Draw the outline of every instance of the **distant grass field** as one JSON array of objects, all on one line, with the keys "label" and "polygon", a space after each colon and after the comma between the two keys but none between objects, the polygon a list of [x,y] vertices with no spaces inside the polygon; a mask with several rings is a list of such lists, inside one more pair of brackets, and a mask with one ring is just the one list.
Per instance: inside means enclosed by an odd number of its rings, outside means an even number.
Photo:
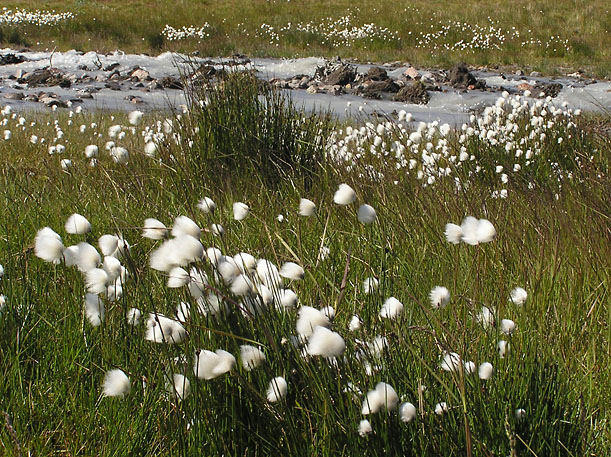
[{"label": "distant grass field", "polygon": [[[0,41],[6,44],[44,49],[69,49],[158,53],[167,50],[188,52],[199,51],[201,55],[214,56],[241,53],[251,56],[293,57],[310,55],[351,57],[364,61],[386,62],[399,60],[421,66],[448,67],[459,61],[488,66],[513,66],[550,73],[565,73],[581,69],[594,76],[608,78],[611,74],[611,18],[608,2],[600,0],[516,1],[485,0],[479,1],[446,1],[374,2],[347,0],[324,0],[187,1],[98,1],[80,0],[72,2],[54,1],[13,1],[3,3],[6,8],[15,8],[66,11],[74,13],[76,18],[56,26],[1,25]],[[168,35],[162,33],[166,25],[178,29],[191,26],[199,28],[207,24],[203,37],[170,41]]]},{"label": "distant grass field", "polygon": [[[324,117],[304,118],[271,93],[259,99],[257,87],[234,80],[196,97],[206,101],[170,125],[158,114],[148,114],[133,128],[124,113],[25,115],[3,112],[0,146],[0,295],[0,414],[0,455],[145,456],[203,455],[380,456],[608,456],[611,451],[611,320],[609,284],[611,233],[609,138],[596,133],[596,124],[608,125],[608,118],[587,119],[548,105],[529,109],[512,99],[455,133],[433,124],[404,130],[397,122],[339,125]],[[291,260],[305,268],[304,278],[285,279],[284,287],[294,290],[301,306],[335,308],[331,328],[346,344],[338,357],[326,359],[296,335],[297,309],[276,309],[279,289],[264,298],[263,278],[248,270],[261,295],[240,295],[235,270],[213,266],[214,255],[182,265],[204,271],[210,284],[200,291],[193,275],[189,287],[168,288],[169,272],[152,270],[149,259],[164,242],[141,237],[145,218],[157,218],[172,228],[178,215],[189,216],[202,230],[199,238],[205,248],[216,246],[228,257],[245,251],[280,266]],[[65,247],[86,241],[96,248],[102,234],[120,234],[132,247],[118,258],[128,273],[118,297],[116,283],[106,282],[100,297],[106,312],[84,307],[86,275],[67,265],[67,250],[58,264],[42,261],[35,237],[45,225],[58,232]],[[447,223],[460,224],[466,215],[489,220],[497,236],[478,245],[448,243],[444,231]],[[197,379],[194,358],[202,350],[226,350],[238,359],[230,371],[209,379]],[[176,345],[145,340],[148,313],[162,313],[186,331]],[[110,369],[122,369],[132,388],[122,397],[104,397],[104,378]],[[396,390],[398,403],[414,405],[414,418],[406,422],[391,397],[374,396],[380,381]],[[239,345],[261,347],[267,358],[259,368],[247,370]],[[91,233],[71,234],[63,227],[69,215],[78,212],[92,223]],[[344,206],[333,203],[340,182],[353,186],[356,202]],[[289,390],[279,402],[269,401],[270,380],[285,377]],[[428,297],[435,286],[447,286],[451,298],[445,307],[435,308]],[[393,295],[405,306],[394,318],[380,316],[383,303]],[[359,223],[359,206],[367,202],[378,214],[372,224]],[[108,140],[130,151],[127,163],[115,163]],[[299,216],[301,198],[311,199],[318,206],[315,216]],[[197,204],[206,195],[218,205],[214,213],[206,215]],[[225,306],[213,311],[196,298],[217,296]],[[513,303],[509,296],[517,285],[528,291],[526,302]],[[232,204],[246,202],[251,214],[236,221]],[[125,318],[131,307],[142,311],[142,321],[134,327]],[[83,154],[88,144],[100,146],[96,166]],[[146,141],[158,144],[154,158],[143,155]],[[483,361],[493,364],[492,377],[477,371]],[[380,286],[367,292],[362,283],[373,276]],[[380,401],[392,411],[366,414]],[[212,223],[224,226],[223,237],[213,235]]]}]

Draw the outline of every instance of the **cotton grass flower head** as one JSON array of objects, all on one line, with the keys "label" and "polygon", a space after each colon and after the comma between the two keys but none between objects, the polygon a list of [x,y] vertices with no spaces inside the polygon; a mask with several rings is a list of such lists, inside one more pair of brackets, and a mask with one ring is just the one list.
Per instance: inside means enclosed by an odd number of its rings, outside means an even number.
[{"label": "cotton grass flower head", "polygon": [[412,421],[417,415],[417,409],[413,404],[409,402],[404,402],[399,407],[399,416],[401,420],[406,423]]},{"label": "cotton grass flower head", "polygon": [[122,398],[130,392],[131,388],[131,384],[127,375],[121,369],[114,369],[106,372],[103,384],[103,395],[106,397],[117,397]]},{"label": "cotton grass flower head", "polygon": [[449,223],[445,227],[445,236],[447,241],[453,244],[458,244],[461,242],[463,235],[462,227],[455,224]]},{"label": "cotton grass flower head", "polygon": [[135,308],[131,308],[127,311],[126,315],[126,319],[128,324],[132,326],[137,326],[139,323],[141,319],[141,312],[139,309]]},{"label": "cotton grass flower head", "polygon": [[462,360],[459,354],[452,352],[445,352],[442,358],[440,365],[441,369],[445,371],[452,372],[456,371],[460,368],[462,364]]},{"label": "cotton grass flower head", "polygon": [[362,327],[362,322],[359,316],[355,315],[353,315],[350,320],[348,325],[348,329],[352,332],[359,331]]},{"label": "cotton grass flower head", "polygon": [[346,184],[340,184],[337,191],[335,192],[333,200],[335,204],[342,205],[348,205],[353,203],[356,199],[356,194],[354,190],[350,186]]},{"label": "cotton grass flower head", "polygon": [[195,356],[194,369],[194,373],[198,378],[208,380],[215,378],[231,371],[235,365],[236,361],[234,356],[228,352],[220,349],[219,349],[214,352],[207,350],[197,351]]},{"label": "cotton grass flower head", "polygon": [[307,306],[300,306],[298,313],[298,317],[296,325],[296,329],[298,334],[304,337],[310,337],[313,333],[315,328],[319,326],[328,327],[331,325],[328,317],[321,311],[315,308]]},{"label": "cotton grass flower head", "polygon": [[521,408],[517,408],[515,412],[515,416],[518,421],[521,421],[525,419],[526,417],[526,413],[525,409]]},{"label": "cotton grass flower head", "polygon": [[129,152],[126,148],[122,147],[113,147],[110,152],[110,154],[115,163],[120,164],[125,164],[128,162],[129,158]]},{"label": "cotton grass flower head", "polygon": [[364,437],[368,435],[372,432],[372,428],[371,423],[366,419],[364,419],[360,421],[358,429],[358,432],[361,437]]},{"label": "cotton grass flower head", "polygon": [[376,385],[374,390],[369,391],[363,403],[361,413],[365,415],[376,413],[382,410],[389,411],[393,410],[397,405],[399,401],[399,398],[396,392],[392,386],[384,382],[381,382]]},{"label": "cotton grass flower head", "polygon": [[147,218],[144,222],[142,230],[142,237],[155,240],[160,240],[167,237],[168,229],[163,223],[156,219],[152,218]]},{"label": "cotton grass flower head", "polygon": [[449,410],[448,406],[446,402],[439,402],[441,403],[437,403],[434,410],[435,414],[439,415],[440,416],[444,414]]},{"label": "cotton grass flower head", "polygon": [[514,333],[516,326],[515,322],[509,319],[504,319],[502,320],[501,321],[500,328],[501,332],[505,334],[506,335],[511,335]]},{"label": "cotton grass flower head", "polygon": [[88,293],[85,297],[84,306],[85,315],[87,319],[93,327],[97,327],[103,322],[105,314],[105,309],[103,301],[96,295]]},{"label": "cotton grass flower head", "polygon": [[93,158],[97,157],[99,153],[99,149],[97,145],[88,145],[85,149],[85,156],[88,158]]},{"label": "cotton grass flower head", "polygon": [[379,313],[379,317],[387,319],[395,319],[399,317],[404,310],[404,306],[399,300],[394,297],[389,297],[384,303]]},{"label": "cotton grass flower head", "polygon": [[117,253],[118,247],[119,239],[116,235],[106,234],[101,236],[98,240],[98,245],[101,251],[104,256],[113,256]]},{"label": "cotton grass flower head", "polygon": [[120,278],[122,270],[122,266],[120,262],[117,258],[110,256],[105,256],[102,264],[102,268],[106,273],[108,278],[107,283],[113,283]]},{"label": "cotton grass flower head", "polygon": [[526,291],[526,290],[521,287],[516,287],[511,291],[511,295],[510,298],[511,302],[518,306],[523,306],[525,303],[527,299],[528,295]]},{"label": "cotton grass flower head", "polygon": [[77,245],[78,249],[77,267],[81,272],[85,273],[91,270],[96,268],[100,265],[101,261],[101,257],[95,247],[90,244],[85,242],[82,242]]},{"label": "cotton grass flower head", "polygon": [[286,395],[288,391],[288,385],[285,379],[279,376],[272,379],[270,382],[266,394],[268,402],[275,403],[281,401]]},{"label": "cotton grass flower head", "polygon": [[338,333],[334,332],[323,326],[317,326],[310,337],[307,348],[308,354],[314,356],[321,356],[327,358],[331,358],[338,357],[344,353],[346,346],[344,339]]},{"label": "cotton grass flower head", "polygon": [[376,213],[375,209],[371,206],[367,204],[364,204],[359,207],[358,214],[358,219],[360,223],[366,224],[370,224],[376,221]]},{"label": "cotton grass flower head", "polygon": [[129,123],[135,126],[139,124],[140,124],[144,114],[142,111],[136,110],[131,112],[128,115],[128,119]]},{"label": "cotton grass flower head", "polygon": [[294,291],[290,289],[280,289],[278,292],[278,297],[274,297],[277,302],[276,304],[278,308],[285,309],[293,308],[297,305],[298,301],[298,297]]},{"label": "cotton grass flower head", "polygon": [[185,329],[180,322],[177,321],[157,313],[150,313],[146,322],[146,327],[145,340],[160,343],[178,343],[182,341],[186,338],[187,334]]},{"label": "cotton grass flower head", "polygon": [[193,220],[186,216],[178,216],[174,221],[171,234],[175,237],[178,237],[182,235],[189,235],[195,238],[199,239],[201,234],[201,230],[197,224]]},{"label": "cotton grass flower head", "polygon": [[210,226],[210,230],[213,235],[216,236],[222,236],[225,232],[225,231],[222,225],[220,224],[215,223]]},{"label": "cotton grass flower head", "polygon": [[257,261],[256,276],[260,282],[267,286],[272,290],[278,290],[282,285],[282,279],[279,271],[277,267],[270,261],[266,259],[260,259]]},{"label": "cotton grass flower head", "polygon": [[244,220],[248,215],[250,210],[248,206],[245,203],[241,202],[236,202],[234,203],[233,204],[233,211],[234,219],[238,221]]},{"label": "cotton grass flower head", "polygon": [[509,344],[508,342],[504,340],[500,340],[497,344],[497,349],[500,358],[504,358],[505,356],[509,354]]},{"label": "cotton grass flower head", "polygon": [[108,283],[108,275],[105,270],[99,268],[95,268],[85,272],[85,283],[87,291],[91,294],[102,294],[106,292]]},{"label": "cotton grass flower head", "polygon": [[216,208],[216,204],[212,199],[208,197],[204,197],[204,198],[200,200],[198,204],[198,208],[205,214],[210,214],[214,212]]},{"label": "cotton grass flower head", "polygon": [[485,329],[489,328],[495,325],[495,319],[494,314],[487,306],[482,306],[481,310],[476,317],[477,322],[481,324]]},{"label": "cotton grass flower head", "polygon": [[442,286],[435,286],[431,291],[429,295],[430,300],[432,308],[436,309],[446,307],[450,300],[450,294],[447,288]]},{"label": "cotton grass flower head", "polygon": [[303,198],[300,200],[299,211],[299,215],[306,217],[310,217],[316,214],[316,204],[312,201],[308,199]]},{"label": "cotton grass flower head", "polygon": [[35,252],[36,256],[48,262],[57,263],[61,261],[64,249],[64,246],[60,236],[49,227],[45,227],[39,230],[35,238]]},{"label": "cotton grass flower head", "polygon": [[190,277],[187,271],[180,267],[175,267],[170,270],[167,281],[167,287],[172,288],[179,288],[185,286],[189,281]]},{"label": "cotton grass flower head", "polygon": [[282,266],[279,272],[280,276],[281,276],[287,279],[294,280],[302,280],[305,275],[304,269],[296,263],[292,262],[285,262]]},{"label": "cotton grass flower head", "polygon": [[491,378],[493,374],[493,366],[492,364],[488,362],[484,362],[479,366],[478,371],[478,375],[481,380],[487,380]]},{"label": "cotton grass flower head", "polygon": [[170,393],[179,400],[182,401],[187,398],[190,394],[191,390],[191,384],[188,378],[181,374],[176,373],[172,375],[171,382],[167,382],[167,388]]},{"label": "cotton grass flower head", "polygon": [[379,282],[376,278],[372,277],[368,277],[370,278],[366,278],[363,282],[363,290],[365,294],[370,294],[377,290],[379,286]]},{"label": "cotton grass flower head", "polygon": [[266,359],[265,353],[259,348],[251,345],[240,345],[240,359],[243,367],[246,371],[250,371],[260,366]]}]

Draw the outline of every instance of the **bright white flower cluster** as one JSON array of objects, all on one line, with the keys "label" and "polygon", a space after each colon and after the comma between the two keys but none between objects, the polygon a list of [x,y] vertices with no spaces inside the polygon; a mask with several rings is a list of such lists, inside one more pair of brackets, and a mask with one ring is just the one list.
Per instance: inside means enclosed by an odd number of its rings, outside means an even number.
[{"label": "bright white flower cluster", "polygon": [[53,26],[72,19],[76,16],[70,12],[57,13],[54,11],[43,11],[39,10],[33,11],[29,11],[21,9],[11,10],[4,7],[0,16],[0,25],[24,25],[47,26]]},{"label": "bright white flower cluster", "polygon": [[210,32],[211,28],[210,24],[207,22],[200,27],[190,26],[184,26],[180,28],[175,28],[166,24],[161,33],[167,41],[177,41],[189,39],[196,39],[201,40],[210,37]]}]

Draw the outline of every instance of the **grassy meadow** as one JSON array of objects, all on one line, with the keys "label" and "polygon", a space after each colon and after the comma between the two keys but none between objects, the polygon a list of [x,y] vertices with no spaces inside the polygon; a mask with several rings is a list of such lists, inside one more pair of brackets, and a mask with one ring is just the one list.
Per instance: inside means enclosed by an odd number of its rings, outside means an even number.
[{"label": "grassy meadow", "polygon": [[[338,122],[323,114],[303,116],[274,91],[257,98],[258,89],[249,78],[230,78],[224,85],[193,95],[192,111],[165,120],[163,112],[128,117],[125,113],[2,113],[3,139],[0,143],[1,264],[0,359],[0,455],[144,456],[237,455],[346,456],[362,455],[465,456],[607,456],[611,450],[611,312],[609,294],[611,231],[609,138],[599,133],[609,118],[594,118],[542,101],[534,104],[508,97],[455,131],[438,124],[408,126],[406,112],[397,119]],[[86,217],[87,223],[65,223],[74,212]],[[161,220],[171,233],[146,218]],[[123,372],[109,381],[110,370]]]},{"label": "grassy meadow", "polygon": [[[0,41],[9,46],[64,50],[69,49],[158,53],[165,51],[199,52],[203,56],[225,56],[240,52],[249,56],[293,57],[317,55],[379,62],[406,61],[418,66],[450,67],[460,60],[475,65],[519,67],[523,69],[565,74],[579,69],[600,79],[610,76],[611,19],[608,3],[601,0],[515,1],[511,2],[494,0],[443,2],[443,7],[437,2],[417,0],[406,2],[372,2],[349,0],[330,0],[290,1],[272,0],[240,1],[136,0],[131,2],[82,0],[68,1],[45,0],[35,4],[39,11],[73,12],[73,18],[55,23],[0,21]],[[33,11],[32,2],[11,0],[2,5],[12,11],[19,8]],[[171,34],[166,25],[179,32]]]}]

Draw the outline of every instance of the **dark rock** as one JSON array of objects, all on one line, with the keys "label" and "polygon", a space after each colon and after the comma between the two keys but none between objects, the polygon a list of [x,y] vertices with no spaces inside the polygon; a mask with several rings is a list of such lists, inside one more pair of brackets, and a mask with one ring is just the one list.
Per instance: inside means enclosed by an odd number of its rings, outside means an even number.
[{"label": "dark rock", "polygon": [[105,83],[105,87],[111,89],[111,90],[120,91],[121,89],[121,88],[120,84],[115,81],[108,81]]},{"label": "dark rock", "polygon": [[9,54],[1,55],[0,58],[0,66],[5,65],[19,64],[27,60],[24,56],[20,55],[16,55],[12,53],[7,53]]},{"label": "dark rock", "polygon": [[167,76],[156,81],[162,86],[160,87],[167,89],[179,89],[179,90],[183,89],[183,84],[181,80],[170,76]]},{"label": "dark rock", "polygon": [[453,87],[458,88],[466,88],[470,85],[476,85],[477,81],[475,77],[470,73],[465,63],[457,63],[451,70],[449,74],[449,82]]},{"label": "dark rock", "polygon": [[395,96],[393,100],[408,103],[425,105],[430,101],[430,97],[423,83],[419,82],[415,82],[402,88]]},{"label": "dark rock", "polygon": [[385,81],[389,79],[387,72],[383,68],[377,67],[371,67],[368,71],[366,77],[366,79],[376,81]]},{"label": "dark rock", "polygon": [[325,85],[340,85],[342,86],[353,83],[357,75],[356,71],[354,67],[350,65],[344,64],[329,74],[323,81]]},{"label": "dark rock", "polygon": [[71,81],[59,70],[55,68],[36,69],[33,72],[25,74],[22,78],[18,79],[18,83],[24,83],[31,87],[38,87],[45,86],[43,87],[59,86],[63,88],[67,88],[71,87]]},{"label": "dark rock", "polygon": [[78,71],[79,70],[86,71],[92,71],[85,65],[81,64],[77,66]]},{"label": "dark rock", "polygon": [[389,79],[383,81],[379,81],[371,80],[364,83],[359,87],[358,93],[367,98],[378,99],[385,98],[383,94],[395,93],[399,92],[400,88],[395,82]]},{"label": "dark rock", "polygon": [[546,97],[549,96],[553,98],[557,96],[562,89],[563,85],[559,83],[550,83],[538,82],[534,87],[534,91],[535,91],[533,95],[537,95],[538,96],[540,92],[544,93]]},{"label": "dark rock", "polygon": [[119,67],[121,65],[117,62],[113,62],[115,63],[112,63],[103,68],[103,71],[112,71]]},{"label": "dark rock", "polygon": [[21,92],[13,92],[11,93],[6,93],[4,96],[5,99],[14,100],[23,100],[24,98],[24,94]]}]

